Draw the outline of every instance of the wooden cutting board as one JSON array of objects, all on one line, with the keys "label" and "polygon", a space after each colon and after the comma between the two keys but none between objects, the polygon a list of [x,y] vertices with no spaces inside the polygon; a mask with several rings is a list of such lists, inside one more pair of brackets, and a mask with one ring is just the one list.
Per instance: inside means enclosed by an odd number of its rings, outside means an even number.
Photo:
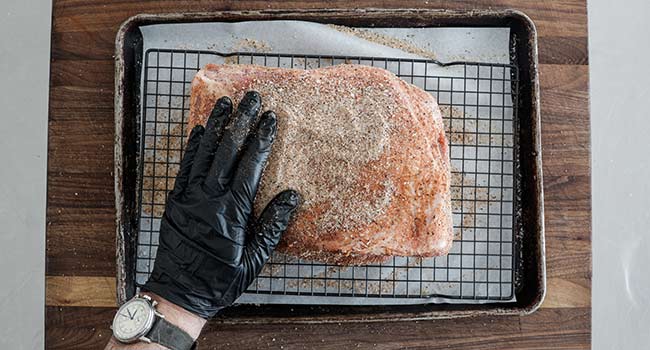
[{"label": "wooden cutting board", "polygon": [[114,119],[113,108],[114,71],[113,60],[115,35],[118,27],[124,20],[138,13],[195,12],[231,10],[370,7],[401,8],[502,9],[512,8],[524,11],[538,26],[539,46],[548,282],[547,298],[541,309],[532,315],[521,317],[487,317],[417,322],[299,325],[227,325],[211,322],[200,337],[201,348],[345,349],[350,348],[540,349],[555,348],[590,349],[591,297],[591,215],[588,89],[587,13],[585,1],[400,1],[212,1],[208,3],[188,1],[117,1],[55,0],[53,12],[48,168],[46,303],[46,348],[51,349],[102,349],[110,335],[109,325],[115,311],[115,226],[113,156]]}]

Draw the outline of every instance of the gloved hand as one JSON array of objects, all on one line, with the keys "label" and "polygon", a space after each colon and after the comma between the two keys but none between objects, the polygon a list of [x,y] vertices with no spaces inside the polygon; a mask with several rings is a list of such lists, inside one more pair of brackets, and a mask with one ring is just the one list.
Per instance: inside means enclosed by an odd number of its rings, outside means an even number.
[{"label": "gloved hand", "polygon": [[247,288],[261,270],[279,241],[299,201],[299,195],[291,190],[284,190],[272,200],[257,220],[252,220],[253,203],[264,166],[269,155],[276,132],[276,115],[271,111],[264,113],[256,124],[262,98],[255,92],[247,92],[236,111],[232,114],[232,103],[228,97],[223,97],[217,101],[205,128],[199,125],[192,130],[174,187],[168,197],[165,212],[161,222],[159,246],[153,271],[143,290],[152,292],[204,318],[213,317],[221,308],[231,305]]}]

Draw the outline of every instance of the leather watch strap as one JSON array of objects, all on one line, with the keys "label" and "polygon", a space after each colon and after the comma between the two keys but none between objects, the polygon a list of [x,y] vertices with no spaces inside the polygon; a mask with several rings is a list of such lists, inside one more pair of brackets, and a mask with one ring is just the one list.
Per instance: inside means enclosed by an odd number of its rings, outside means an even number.
[{"label": "leather watch strap", "polygon": [[164,318],[157,317],[153,325],[147,336],[151,341],[164,346],[172,350],[189,350],[194,349],[194,341],[190,335],[178,327],[166,321]]}]

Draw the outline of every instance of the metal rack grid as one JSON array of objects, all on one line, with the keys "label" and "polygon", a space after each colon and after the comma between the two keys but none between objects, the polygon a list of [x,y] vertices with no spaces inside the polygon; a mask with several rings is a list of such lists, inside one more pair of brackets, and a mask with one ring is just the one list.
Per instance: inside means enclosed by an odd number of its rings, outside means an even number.
[{"label": "metal rack grid", "polygon": [[320,297],[435,298],[445,300],[488,301],[513,300],[516,264],[514,225],[516,206],[515,156],[516,104],[518,86],[517,69],[514,65],[459,62],[445,64],[432,60],[241,53],[224,54],[204,51],[153,49],[145,53],[143,79],[140,169],[140,227],[137,246],[136,285],[141,286],[146,280],[153,267],[158,241],[158,231],[167,193],[172,188],[185,143],[190,84],[195,73],[207,63],[244,63],[276,67],[308,69],[348,63],[371,65],[386,69],[435,96],[441,108],[449,142],[452,171],[452,200],[455,240],[448,256],[432,258],[392,257],[386,263],[349,267],[307,261],[276,253],[246,293],[303,296]]}]

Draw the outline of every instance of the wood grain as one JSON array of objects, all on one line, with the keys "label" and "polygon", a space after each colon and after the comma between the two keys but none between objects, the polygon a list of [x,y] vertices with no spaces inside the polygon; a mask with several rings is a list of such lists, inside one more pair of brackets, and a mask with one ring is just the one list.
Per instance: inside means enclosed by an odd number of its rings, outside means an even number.
[{"label": "wood grain", "polygon": [[568,36],[564,37],[560,36],[544,36],[538,40],[539,55],[540,64],[557,64],[580,65],[584,65],[588,64],[588,40],[586,36]]},{"label": "wood grain", "polygon": [[391,1],[371,1],[363,0],[352,3],[344,0],[326,1],[204,1],[176,1],[172,0],[143,2],[115,1],[108,5],[103,2],[80,0],[56,0],[54,11],[56,11],[53,23],[55,29],[66,28],[66,32],[86,32],[111,28],[115,30],[120,23],[127,18],[138,13],[203,12],[230,10],[236,11],[255,10],[317,9],[324,8],[332,9],[343,8],[420,8],[466,10],[481,8],[500,9],[515,8],[524,12],[534,19],[538,30],[546,35],[570,37],[580,36],[586,37],[587,31],[586,27],[587,19],[586,2],[582,0],[560,0],[527,2],[514,0],[498,0],[476,1],[469,0],[451,1],[438,0],[422,1],[413,0]]},{"label": "wood grain", "polygon": [[[420,349],[455,349],[459,350],[510,349],[587,349],[589,341],[590,308],[555,308],[541,310],[528,317],[491,317],[476,319],[462,319],[410,322],[293,325],[230,325],[213,322],[209,323],[199,339],[199,349]],[[106,325],[110,323],[115,311],[111,308],[68,308],[48,307],[46,325],[48,330],[47,349],[101,349],[109,335]]]},{"label": "wood grain", "polygon": [[588,278],[579,279],[575,278],[570,279],[558,278],[547,278],[547,295],[541,307],[542,309],[549,308],[566,308],[591,307],[591,280]]},{"label": "wood grain", "polygon": [[116,307],[116,279],[110,276],[102,277],[82,277],[46,276],[46,306],[73,306]]},{"label": "wood grain", "polygon": [[574,278],[579,285],[590,285],[591,277],[591,190],[589,157],[590,153],[588,88],[588,65],[568,65],[542,64],[539,69],[542,107],[542,131],[546,237],[548,278]]},{"label": "wood grain", "polygon": [[582,0],[524,1],[519,0],[403,1],[161,1],[123,1],[55,0],[53,10],[48,166],[47,267],[46,345],[48,349],[101,349],[110,335],[108,327],[114,312],[114,302],[115,250],[115,225],[113,172],[113,59],[115,34],[120,24],[130,16],[140,13],[199,12],[227,10],[346,8],[382,8],[519,9],[532,18],[538,30],[541,92],[543,160],[547,248],[548,294],[542,308],[532,315],[524,317],[487,317],[429,322],[366,323],[337,325],[228,325],[211,323],[202,335],[201,349],[234,348],[335,349],[360,348],[389,349],[399,348],[422,349],[446,348],[455,349],[586,349],[590,348],[591,228],[589,141],[587,22],[586,2]]}]

